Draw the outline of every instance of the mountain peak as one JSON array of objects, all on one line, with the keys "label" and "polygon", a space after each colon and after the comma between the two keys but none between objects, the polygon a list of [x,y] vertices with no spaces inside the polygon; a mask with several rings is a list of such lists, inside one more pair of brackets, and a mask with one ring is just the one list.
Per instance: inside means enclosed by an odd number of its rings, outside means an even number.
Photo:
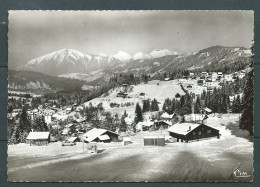
[{"label": "mountain peak", "polygon": [[114,55],[113,56],[113,57],[120,60],[120,61],[127,62],[131,59],[132,59],[132,56],[129,54],[123,51],[119,51]]},{"label": "mountain peak", "polygon": [[174,51],[167,49],[157,49],[153,50],[151,53],[150,51],[150,56],[154,57],[152,58],[157,58],[170,55],[178,55],[178,53]]},{"label": "mountain peak", "polygon": [[142,52],[137,52],[133,57],[134,60],[141,60],[153,58],[148,54],[145,54]]}]

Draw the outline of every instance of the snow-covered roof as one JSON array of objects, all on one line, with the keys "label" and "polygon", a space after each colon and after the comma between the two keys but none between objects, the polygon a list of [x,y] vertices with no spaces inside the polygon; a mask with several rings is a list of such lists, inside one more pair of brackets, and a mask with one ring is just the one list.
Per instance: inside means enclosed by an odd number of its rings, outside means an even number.
[{"label": "snow-covered roof", "polygon": [[141,126],[145,126],[149,127],[153,125],[154,123],[151,121],[147,121],[149,120],[146,121],[140,122],[136,125]]},{"label": "snow-covered roof", "polygon": [[98,138],[105,133],[108,132],[118,135],[117,133],[104,129],[100,129],[94,128],[92,129],[84,134],[83,133],[83,137],[86,137],[86,141],[90,142],[96,139],[97,138]]},{"label": "snow-covered roof", "polygon": [[169,128],[168,129],[169,132],[172,132],[178,134],[185,135],[187,134],[202,124],[192,123],[178,123],[174,125]]},{"label": "snow-covered roof", "polygon": [[67,127],[70,127],[74,125],[73,123],[69,123],[71,124],[67,124]]},{"label": "snow-covered roof", "polygon": [[172,119],[174,115],[174,113],[172,114],[171,115],[166,112],[164,112],[161,116],[161,118]]},{"label": "snow-covered roof", "polygon": [[212,112],[212,110],[206,107],[203,109],[203,110],[207,112]]},{"label": "snow-covered roof", "polygon": [[61,134],[63,135],[67,135],[68,133],[68,129],[66,128],[65,130],[64,128]]},{"label": "snow-covered roof", "polygon": [[126,124],[132,124],[134,121],[135,120],[129,117],[127,117],[124,119]]},{"label": "snow-covered roof", "polygon": [[100,140],[109,140],[110,139],[108,135],[104,134],[106,135],[102,135],[98,137]]},{"label": "snow-covered roof", "polygon": [[155,120],[155,123],[159,122],[163,122],[171,126],[173,124],[169,121],[165,120]]},{"label": "snow-covered roof", "polygon": [[30,132],[28,136],[27,135],[27,140],[31,140],[44,139],[48,139],[50,134],[50,132]]},{"label": "snow-covered roof", "polygon": [[76,137],[69,137],[71,138],[67,139],[68,141],[73,142],[78,138]]}]

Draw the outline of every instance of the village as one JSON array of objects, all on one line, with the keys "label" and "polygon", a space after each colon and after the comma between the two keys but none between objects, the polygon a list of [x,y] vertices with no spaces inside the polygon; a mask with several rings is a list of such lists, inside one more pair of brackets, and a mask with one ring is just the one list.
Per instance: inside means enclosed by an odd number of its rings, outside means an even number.
[{"label": "village", "polygon": [[[242,157],[251,153],[252,150],[247,148],[252,144],[247,138],[247,133],[238,130],[238,123],[241,114],[232,112],[232,106],[239,94],[228,96],[229,107],[220,112],[208,107],[205,103],[205,99],[200,101],[204,92],[212,93],[214,89],[220,89],[231,83],[244,78],[247,71],[243,70],[226,76],[220,72],[203,72],[197,77],[192,73],[188,76],[178,79],[171,80],[167,77],[162,80],[153,80],[137,85],[130,85],[124,84],[99,97],[82,104],[58,107],[54,105],[55,99],[31,109],[14,108],[8,115],[8,119],[20,124],[19,116],[25,115],[30,124],[41,124],[31,131],[17,134],[17,126],[12,126],[8,149],[9,160],[16,159],[18,164],[8,168],[8,172],[14,173],[29,167],[38,168],[53,162],[57,164],[62,161],[76,160],[101,155],[109,154],[114,160],[136,154],[145,154],[150,151],[155,152],[165,152],[172,153],[172,149],[182,152],[194,150],[194,152],[210,150],[214,147],[225,149],[212,152],[211,162],[220,162],[221,158],[217,158],[219,154],[235,151],[237,145],[231,145],[234,140],[243,142],[240,148],[248,151],[241,153]],[[20,157],[34,158],[35,162],[28,162],[24,167],[19,164]],[[30,99],[24,98],[23,105],[31,106]],[[134,179],[143,181],[148,175],[142,175]],[[183,106],[177,109],[178,103],[184,102]],[[240,137],[236,137],[235,131],[240,132]],[[45,154],[46,161],[39,160]],[[19,94],[15,93],[16,99],[19,99]],[[101,180],[92,176],[92,180]],[[250,161],[245,165],[250,168]],[[230,172],[232,172],[233,165],[230,165]],[[223,180],[230,180],[224,176]],[[10,94],[9,99],[14,99]],[[37,94],[35,98],[41,98]],[[188,98],[189,104],[185,103]],[[158,153],[153,153],[159,157]],[[172,102],[169,98],[173,98]]]},{"label": "village", "polygon": [[[16,92],[15,96],[10,95],[8,99],[13,99],[17,100],[21,98],[24,106],[29,106],[26,112],[28,120],[33,123],[36,119],[43,118],[43,121],[52,132],[45,133],[45,141],[56,141],[60,138],[61,140],[70,139],[74,141],[83,141],[90,142],[94,141],[108,142],[114,140],[111,136],[113,134],[119,142],[120,132],[125,136],[133,134],[133,125],[136,132],[146,130],[172,129],[176,123],[180,122],[179,116],[173,113],[168,113],[162,109],[164,100],[175,96],[176,100],[180,100],[180,96],[185,94],[185,90],[193,96],[192,111],[193,119],[190,119],[191,125],[188,125],[189,131],[192,131],[193,125],[196,122],[203,124],[207,116],[213,112],[212,109],[205,107],[200,109],[199,114],[194,114],[194,104],[197,98],[203,91],[212,92],[214,88],[222,87],[230,82],[234,82],[235,80],[244,78],[245,74],[244,69],[240,72],[236,72],[230,75],[223,75],[222,72],[214,73],[201,72],[201,76],[197,77],[191,72],[189,76],[185,76],[181,79],[173,80],[166,78],[162,81],[155,80],[135,86],[124,84],[120,87],[112,91],[109,95],[100,97],[79,105],[74,104],[70,106],[63,106],[59,108],[54,104],[55,100],[50,100],[42,105],[32,109],[31,99],[24,97],[20,97]],[[114,132],[108,130],[99,135],[98,134],[95,123],[101,123],[107,119],[105,112],[111,112],[112,116],[120,117],[125,125],[124,129],[116,128]],[[144,119],[137,123],[135,121],[135,106],[137,102],[142,106],[145,100],[156,98],[158,108],[152,112],[144,112]],[[97,113],[94,120],[87,120],[83,111],[90,105],[96,106],[101,104],[103,114],[101,111]],[[17,116],[22,113],[22,108],[14,108],[8,115],[8,119],[18,122]],[[33,129],[28,137],[20,142],[31,142],[37,142],[37,136],[31,134],[40,134],[37,129]],[[210,134],[204,134],[191,139],[199,139],[208,136],[219,136],[217,132]],[[89,132],[98,135],[90,141],[87,138]],[[231,103],[235,100],[235,96],[228,96]],[[8,141],[15,143],[14,136]],[[33,95],[33,97],[40,98],[42,95]],[[111,135],[107,137],[107,133]],[[160,90],[158,93],[158,87]]]}]

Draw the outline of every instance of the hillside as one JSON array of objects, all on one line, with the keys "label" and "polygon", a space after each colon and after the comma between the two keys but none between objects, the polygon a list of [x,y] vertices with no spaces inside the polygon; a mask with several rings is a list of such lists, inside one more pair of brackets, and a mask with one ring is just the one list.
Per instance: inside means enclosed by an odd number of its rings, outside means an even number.
[{"label": "hillside", "polygon": [[[165,99],[168,98],[174,98],[177,93],[181,94],[182,95],[186,94],[184,92],[178,84],[177,80],[170,81],[164,82],[166,81],[152,80],[154,81],[150,81],[146,84],[131,85],[126,88],[122,87],[118,87],[109,91],[109,92],[88,102],[84,103],[85,106],[89,105],[90,102],[91,104],[95,106],[102,102],[104,107],[106,111],[111,111],[109,112],[123,114],[124,110],[126,110],[128,114],[133,115],[134,115],[135,108],[135,104],[139,102],[142,106],[142,100],[147,99],[153,100],[155,97],[159,103],[159,107],[162,108]],[[117,93],[122,92],[122,91],[126,91],[128,95],[127,94],[127,98],[117,97]],[[112,103],[116,103],[120,105],[120,107],[115,107],[111,108],[110,105]],[[131,103],[131,105],[127,106],[124,105],[129,104]],[[141,95],[139,94],[143,93],[146,95]]]},{"label": "hillside", "polygon": [[143,74],[149,75],[150,79],[161,79],[164,73],[171,73],[176,72],[174,76],[178,73],[188,70],[193,72],[212,71],[221,71],[224,73],[230,73],[244,69],[249,65],[250,61],[251,51],[245,48],[239,47],[233,47],[213,46],[193,53],[181,54],[166,49],[160,50],[154,50],[148,54],[140,52],[137,53],[132,57],[127,53],[121,51],[115,55],[108,56],[104,54],[98,55],[90,55],[82,53],[72,49],[65,49],[48,54],[30,61],[25,65],[18,68],[18,70],[39,72],[53,76],[55,76],[83,81],[87,84],[93,86],[99,86],[107,83],[112,76],[116,74],[129,74],[131,73],[136,76],[139,76]]},{"label": "hillside", "polygon": [[28,71],[17,71],[9,70],[8,73],[8,89],[11,90],[27,91],[31,91],[35,93],[42,93],[53,92],[63,90],[77,90],[81,89],[84,84],[84,82],[82,81],[65,78],[55,77],[36,72]]},{"label": "hillside", "polygon": [[113,68],[113,72],[117,72],[118,73],[122,72],[127,73],[131,72],[135,74],[140,74],[144,73],[149,74],[152,76],[165,72],[170,72],[178,70],[205,71],[218,71],[223,69],[226,70],[235,69],[239,69],[243,68],[248,65],[250,60],[249,57],[251,55],[251,51],[247,49],[239,47],[230,47],[214,46],[209,48],[201,50],[195,53],[183,54],[178,55],[178,54],[164,56],[159,58],[149,59],[135,60],[130,63],[126,64],[123,66],[118,66]]}]

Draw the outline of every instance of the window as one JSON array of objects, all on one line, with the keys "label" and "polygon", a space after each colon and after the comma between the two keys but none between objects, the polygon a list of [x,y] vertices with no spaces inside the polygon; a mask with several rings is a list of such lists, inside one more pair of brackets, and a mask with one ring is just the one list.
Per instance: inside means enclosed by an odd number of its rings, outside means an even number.
[{"label": "window", "polygon": [[207,130],[207,134],[211,134],[211,130]]},{"label": "window", "polygon": [[201,135],[201,131],[199,131],[198,134]]},{"label": "window", "polygon": [[196,135],[196,132],[193,132],[193,135]]}]

